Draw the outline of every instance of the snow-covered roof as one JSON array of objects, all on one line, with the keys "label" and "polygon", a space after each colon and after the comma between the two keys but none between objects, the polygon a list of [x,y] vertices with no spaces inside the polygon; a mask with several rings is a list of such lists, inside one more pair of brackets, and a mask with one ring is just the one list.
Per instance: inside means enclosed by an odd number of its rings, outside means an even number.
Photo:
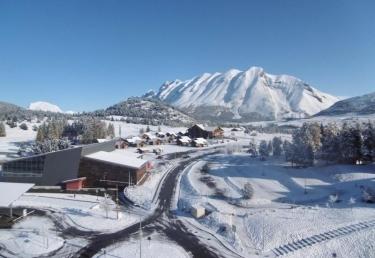
[{"label": "snow-covered roof", "polygon": [[205,130],[205,126],[204,128],[203,124],[197,124],[195,125],[199,127],[203,130]]},{"label": "snow-covered roof", "polygon": [[62,183],[67,183],[79,181],[83,181],[86,180],[86,177],[79,177],[81,178],[76,178],[68,180],[63,181]]},{"label": "snow-covered roof", "polygon": [[107,139],[97,139],[98,143],[108,142],[107,141],[109,140]]},{"label": "snow-covered roof", "polygon": [[180,142],[184,142],[187,143],[191,142],[191,138],[187,136],[183,136],[179,139]]},{"label": "snow-covered roof", "polygon": [[126,139],[127,142],[132,143],[137,143],[142,141],[142,139],[140,137],[136,136],[129,138]]},{"label": "snow-covered roof", "polygon": [[195,141],[194,142],[198,144],[207,144],[207,141],[203,138],[197,138],[193,140]]},{"label": "snow-covered roof", "polygon": [[107,162],[115,164],[124,166],[138,169],[142,167],[147,161],[133,156],[134,155],[126,155],[125,153],[121,153],[113,151],[111,152],[100,151],[85,156],[85,157],[93,159]]},{"label": "snow-covered roof", "polygon": [[216,126],[212,127],[206,127],[206,130],[209,131],[213,131],[217,129],[224,130],[219,126]]},{"label": "snow-covered roof", "polygon": [[34,184],[24,183],[16,183],[0,182],[0,207],[7,207],[13,203],[15,201],[23,194],[28,191],[28,190],[34,186]]}]

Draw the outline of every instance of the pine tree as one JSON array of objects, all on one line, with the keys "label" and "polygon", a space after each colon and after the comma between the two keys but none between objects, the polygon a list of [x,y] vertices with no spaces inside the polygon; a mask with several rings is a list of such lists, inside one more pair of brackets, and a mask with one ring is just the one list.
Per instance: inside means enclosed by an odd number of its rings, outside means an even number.
[{"label": "pine tree", "polygon": [[107,134],[110,138],[114,138],[115,136],[115,131],[114,126],[111,122],[110,124],[109,122],[107,130]]},{"label": "pine tree", "polygon": [[315,160],[315,154],[317,151],[320,144],[320,136],[316,135],[320,132],[320,127],[316,124],[312,124],[304,123],[301,128],[294,131],[293,136],[293,145],[292,150],[293,152],[292,157],[294,162],[301,165],[313,165]]},{"label": "pine tree", "polygon": [[274,137],[272,141],[273,156],[277,156],[275,157],[281,156],[282,152],[282,146],[281,148],[282,142],[282,141],[280,137]]},{"label": "pine tree", "polygon": [[268,157],[269,155],[269,151],[267,142],[264,140],[262,140],[259,145],[259,154],[263,157]]},{"label": "pine tree", "polygon": [[363,134],[364,140],[363,138],[364,150],[364,154],[367,160],[373,161],[375,157],[375,129],[372,123],[369,121],[367,124],[366,128],[364,129]]},{"label": "pine tree", "polygon": [[150,128],[149,125],[147,125],[146,130],[146,132],[150,132]]},{"label": "pine tree", "polygon": [[341,131],[339,136],[340,148],[339,147],[341,157],[341,161],[344,162],[354,163],[359,160],[362,160],[363,156],[363,151],[362,153],[363,145],[362,131],[357,123],[354,127],[350,126],[346,123],[344,123],[344,124]]},{"label": "pine tree", "polygon": [[0,122],[0,137],[5,137],[6,135],[6,130],[5,126],[3,122]]},{"label": "pine tree", "polygon": [[338,161],[340,158],[340,151],[339,153],[340,145],[339,138],[340,130],[336,124],[335,123],[331,123],[323,127],[321,130],[321,145],[320,154],[321,158],[327,161]]}]

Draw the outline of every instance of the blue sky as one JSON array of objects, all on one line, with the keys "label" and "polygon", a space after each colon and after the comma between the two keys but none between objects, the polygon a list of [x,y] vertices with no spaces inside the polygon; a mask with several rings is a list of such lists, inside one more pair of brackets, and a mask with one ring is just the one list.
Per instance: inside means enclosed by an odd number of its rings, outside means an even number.
[{"label": "blue sky", "polygon": [[150,89],[157,90],[165,80],[187,79],[205,72],[224,71],[231,68],[246,69],[252,66],[261,66],[269,73],[295,75],[323,91],[340,96],[354,96],[375,91],[375,1],[279,0],[240,1],[206,0],[194,0],[104,1],[86,0],[6,1],[0,0],[0,99],[26,107],[31,101],[44,100],[57,104],[64,110],[82,111],[106,107],[130,96],[140,95]]}]

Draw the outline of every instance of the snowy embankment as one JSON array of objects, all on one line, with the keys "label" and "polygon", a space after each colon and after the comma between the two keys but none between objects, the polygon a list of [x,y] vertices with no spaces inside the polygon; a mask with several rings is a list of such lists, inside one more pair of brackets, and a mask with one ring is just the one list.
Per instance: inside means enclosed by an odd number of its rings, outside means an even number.
[{"label": "snowy embankment", "polygon": [[[179,194],[179,210],[186,213],[181,218],[188,226],[193,224],[195,228],[202,227],[209,231],[214,233],[242,255],[252,255],[268,253],[276,247],[301,239],[360,222],[370,221],[375,215],[374,204],[368,204],[361,201],[362,189],[375,183],[375,165],[362,166],[342,165],[315,167],[303,169],[295,169],[287,166],[281,161],[271,158],[267,161],[263,162],[243,154],[231,155],[221,154],[196,163],[182,176]],[[324,242],[305,249],[313,256],[317,255],[323,257],[330,252],[324,250],[324,246],[331,246],[329,250],[333,252],[340,241],[349,241],[351,246],[358,242],[357,234],[361,234],[360,239],[365,239],[369,242],[374,240],[374,228],[370,228],[359,233],[345,235],[329,244]],[[196,220],[186,214],[192,205],[201,205],[211,212],[206,217]],[[343,257],[355,257],[365,254],[370,255],[375,247],[371,243],[365,248],[361,247],[350,251],[351,256],[343,255]],[[251,200],[244,199],[240,192],[246,183],[250,183],[254,191]],[[299,257],[303,252],[297,252],[289,256]],[[209,167],[208,172],[202,169],[206,163]],[[331,196],[338,195],[337,200]]]},{"label": "snowy embankment", "polygon": [[132,224],[139,220],[140,216],[136,214],[134,214],[122,207],[117,212],[116,208],[116,204],[110,199],[105,200],[103,197],[98,197],[90,195],[57,194],[43,193],[28,193],[19,198],[14,204],[14,206],[33,208],[55,212],[49,216],[53,216],[67,227],[74,227],[81,230],[88,231],[113,232]]}]

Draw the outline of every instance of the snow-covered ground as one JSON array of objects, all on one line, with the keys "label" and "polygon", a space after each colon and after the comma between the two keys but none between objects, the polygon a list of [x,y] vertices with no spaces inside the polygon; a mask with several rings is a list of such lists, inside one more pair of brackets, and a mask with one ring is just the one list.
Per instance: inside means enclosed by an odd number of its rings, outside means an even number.
[{"label": "snow-covered ground", "polygon": [[0,234],[0,256],[7,257],[38,257],[42,255],[46,255],[60,248],[64,245],[64,239],[63,239],[57,235],[56,230],[52,221],[44,217],[30,216],[15,224],[12,229],[1,229]]},{"label": "snow-covered ground", "polygon": [[[181,185],[178,192],[179,196],[178,207],[184,216],[179,216],[186,224],[194,229],[211,232],[220,241],[228,245],[239,254],[246,256],[272,254],[273,249],[285,244],[341,227],[372,220],[375,215],[375,205],[361,202],[362,187],[373,186],[375,182],[375,165],[362,166],[342,165],[325,166],[302,169],[290,168],[281,160],[271,158],[263,162],[243,154],[228,155],[220,154],[208,159],[197,162],[188,169],[181,178]],[[375,228],[371,227],[354,234],[348,234],[329,241],[313,245],[301,251],[289,254],[290,257],[326,257],[335,252],[343,257],[370,257],[374,252]],[[208,216],[197,220],[186,215],[192,205],[201,205],[211,212]],[[245,183],[250,183],[253,190],[253,195],[251,199],[244,198],[243,191]],[[347,241],[351,247],[350,251],[346,252],[339,247]],[[355,248],[361,239],[368,243]],[[208,164],[209,172],[201,171]],[[337,194],[337,201],[332,197]],[[236,229],[234,233],[232,226]]]},{"label": "snow-covered ground", "polygon": [[34,123],[24,122],[28,125],[28,130],[23,130],[18,127],[18,126],[14,128],[11,128],[7,125],[5,125],[6,129],[6,136],[4,137],[0,137],[0,161],[5,160],[11,159],[15,157],[18,157],[17,153],[21,144],[26,143],[32,141],[34,141],[36,137],[36,132],[32,130],[32,127],[36,124]]},{"label": "snow-covered ground", "polygon": [[124,209],[120,207],[119,211],[116,210],[116,205],[113,201],[108,199],[107,205],[108,209],[108,215],[103,205],[104,197],[97,197],[92,195],[76,194],[78,195],[70,194],[36,193],[26,193],[14,203],[14,206],[27,207],[31,209],[35,208],[50,211],[54,211],[53,215],[63,223],[67,227],[71,226],[84,231],[92,231],[111,232],[119,230],[121,228],[134,223],[139,220],[140,216]]},{"label": "snow-covered ground", "polygon": [[153,258],[187,258],[191,257],[184,249],[174,243],[167,240],[163,239],[156,235],[152,235],[149,239],[147,238],[142,238],[142,242],[140,243],[139,239],[132,239],[126,242],[121,242],[114,245],[108,247],[104,250],[94,256],[95,258],[116,257],[127,258],[140,257],[140,249],[142,257]]}]

